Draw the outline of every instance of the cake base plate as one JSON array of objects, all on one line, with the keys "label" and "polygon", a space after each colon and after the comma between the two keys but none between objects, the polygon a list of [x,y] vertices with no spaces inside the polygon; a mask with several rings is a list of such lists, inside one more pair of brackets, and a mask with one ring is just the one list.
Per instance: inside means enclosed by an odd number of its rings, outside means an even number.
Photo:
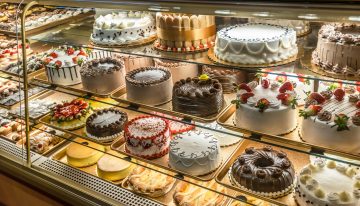
[{"label": "cake base plate", "polygon": [[239,64],[227,62],[216,57],[215,53],[214,52],[214,48],[212,48],[208,50],[208,58],[216,64],[221,65],[237,67],[248,68],[257,68],[270,67],[274,67],[291,63],[295,61],[300,58],[301,55],[302,57],[302,52],[300,52],[300,48],[298,54],[291,57],[283,61],[273,63],[265,64]]},{"label": "cake base plate", "polygon": [[91,39],[90,41],[90,45],[98,47],[107,48],[119,48],[130,47],[134,47],[149,44],[157,39],[156,35],[154,35],[147,38],[139,40],[129,42],[120,44],[107,44],[105,43],[101,44],[94,42]]},{"label": "cake base plate", "polygon": [[180,50],[182,51],[174,50],[168,50],[161,47],[159,42],[158,41],[160,40],[156,40],[154,43],[154,48],[160,51],[166,52],[179,53],[185,53],[183,54],[190,53],[198,53],[206,51],[210,48],[209,47],[207,48],[203,47],[205,48],[196,49],[188,51],[184,50],[186,51]]}]

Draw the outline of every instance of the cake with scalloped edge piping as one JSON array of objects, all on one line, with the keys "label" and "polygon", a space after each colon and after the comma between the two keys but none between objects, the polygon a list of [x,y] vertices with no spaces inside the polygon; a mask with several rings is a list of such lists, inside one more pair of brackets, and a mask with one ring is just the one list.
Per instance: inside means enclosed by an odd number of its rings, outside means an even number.
[{"label": "cake with scalloped edge piping", "polygon": [[310,24],[308,21],[301,20],[297,20],[279,19],[275,19],[257,18],[249,18],[249,23],[261,23],[277,25],[291,28],[295,30],[297,35],[298,36],[302,36],[310,32],[311,29]]},{"label": "cake with scalloped edge piping", "polygon": [[297,203],[301,206],[314,205],[341,206],[358,206],[360,203],[360,176],[356,168],[330,160],[317,159],[316,161],[304,167],[300,172],[298,176],[299,181],[296,187],[294,195]]},{"label": "cake with scalloped edge piping", "polygon": [[269,64],[283,61],[288,59],[297,55],[298,49],[296,42],[296,33],[293,29],[276,25],[251,23],[241,24],[228,27],[218,31],[214,49],[215,56],[219,59],[231,63],[246,65],[254,65]]},{"label": "cake with scalloped edge piping", "polygon": [[169,150],[169,146],[171,135],[169,124],[167,120],[158,117],[152,116],[140,116],[131,120],[126,124],[124,129],[125,147],[126,152],[130,153],[137,156],[148,159],[155,159],[163,156],[167,154]]},{"label": "cake with scalloped edge piping", "polygon": [[255,80],[247,84],[243,83],[237,86],[237,99],[231,102],[236,104],[235,121],[235,125],[240,128],[256,132],[274,135],[281,135],[293,131],[297,126],[297,96],[292,83],[287,81],[281,85],[276,81],[272,81],[263,77],[260,85]]},{"label": "cake with scalloped edge piping", "polygon": [[218,140],[211,134],[207,132],[199,130],[194,130],[175,135],[170,142],[169,159],[169,164],[171,168],[178,170],[185,173],[197,176],[206,174],[210,173],[214,171],[218,168],[221,163],[222,158],[220,152],[220,146]]}]

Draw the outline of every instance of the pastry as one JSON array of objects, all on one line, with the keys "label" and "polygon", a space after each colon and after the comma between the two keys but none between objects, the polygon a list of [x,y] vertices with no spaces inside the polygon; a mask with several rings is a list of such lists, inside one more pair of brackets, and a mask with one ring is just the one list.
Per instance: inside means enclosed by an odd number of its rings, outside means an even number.
[{"label": "pastry", "polygon": [[308,21],[300,20],[295,20],[279,19],[275,19],[257,18],[249,18],[249,22],[252,23],[259,23],[277,25],[294,29],[296,32],[297,37],[302,36],[310,32],[311,29],[310,24]]},{"label": "pastry", "polygon": [[156,19],[157,33],[158,39],[155,44],[155,47],[165,51],[184,52],[194,51],[206,49],[212,47],[216,30],[215,25],[215,17],[207,15],[194,15],[184,14],[164,13],[158,12],[156,15]]},{"label": "pastry", "polygon": [[252,147],[246,148],[244,153],[235,160],[229,171],[229,174],[231,182],[238,187],[252,193],[266,197],[275,198],[284,196],[291,192],[295,183],[295,172],[292,164],[285,152],[273,150],[270,146],[265,146],[267,147],[257,149]]},{"label": "pastry", "polygon": [[210,77],[206,75],[202,75],[198,77],[183,79],[175,83],[173,89],[172,106],[174,111],[180,112],[192,115],[203,117],[212,115],[220,112],[224,105],[224,100],[222,87],[218,80],[209,78]]},{"label": "pastry", "polygon": [[[44,69],[44,67],[43,63],[41,59],[42,55],[36,55],[29,57],[27,60],[27,70],[28,74],[32,73],[32,72]],[[11,63],[4,67],[3,70],[8,72],[20,75],[23,75],[23,67],[21,66],[22,62],[22,60],[19,60],[21,61]],[[0,57],[1,59],[1,54]]]},{"label": "pastry", "polygon": [[119,154],[111,150],[111,151],[106,152],[108,153],[104,155],[97,161],[97,173],[99,177],[109,181],[118,181],[123,179],[127,177],[134,167],[135,165],[127,161],[123,160],[119,156]]},{"label": "pastry", "polygon": [[171,134],[168,121],[164,119],[158,117],[152,116],[139,116],[129,121],[125,126],[124,133],[124,137],[126,142],[125,147],[126,152],[130,153],[137,156],[148,159],[153,159],[161,157],[167,154],[169,149],[169,145]]},{"label": "pastry", "polygon": [[[170,176],[162,174],[158,172],[154,169],[147,169],[143,167],[137,166],[132,171],[127,178],[126,182],[128,187],[132,189],[134,192],[152,197],[159,197],[164,195],[169,192],[172,188],[176,180]],[[158,167],[157,170],[159,170]]]},{"label": "pastry", "polygon": [[315,205],[342,206],[358,206],[360,202],[360,178],[358,171],[355,167],[349,166],[329,160],[317,159],[315,162],[308,165],[303,168],[298,176],[299,181],[295,190],[295,194],[294,194],[296,201],[300,206]]},{"label": "pastry", "polygon": [[[54,102],[37,99],[33,100],[30,100],[28,105],[29,111],[29,116],[32,118],[37,118],[46,114],[49,112],[50,112],[51,108],[52,108],[57,104]],[[24,116],[25,110],[25,105],[22,105],[22,106],[15,109],[10,112],[18,116]]]},{"label": "pastry", "polygon": [[[11,106],[12,106],[17,103],[24,99],[24,97],[23,84],[15,81],[12,81],[8,79],[0,79],[0,105]],[[29,87],[28,90],[28,96],[30,97],[35,94],[37,94],[45,89],[42,87]]]},{"label": "pastry", "polygon": [[232,93],[236,92],[235,86],[234,86],[246,81],[247,77],[245,72],[236,69],[232,69],[217,67],[209,67],[204,65],[203,68],[203,74],[207,74],[210,78],[216,79],[221,83],[223,91],[223,93]]},{"label": "pastry", "polygon": [[124,128],[124,124],[127,122],[128,118],[126,113],[116,109],[112,108],[108,109],[98,110],[89,116],[86,121],[86,135],[92,139],[97,140],[95,141],[105,143],[110,142],[119,137]]},{"label": "pastry", "polygon": [[218,184],[214,181],[208,182],[202,182],[196,181],[196,184],[219,192],[217,193],[207,190],[195,185],[184,182],[180,182],[176,187],[175,192],[173,196],[174,201],[177,206],[208,206],[215,205],[213,206],[221,205],[225,202],[227,198],[219,193],[225,194],[228,191],[224,187]]},{"label": "pastry", "polygon": [[247,23],[248,24],[243,24],[231,26],[218,31],[214,49],[215,56],[219,59],[227,62],[245,65],[256,65],[269,64],[283,61],[288,59],[297,55],[298,49],[296,42],[296,33],[293,29],[285,27],[267,24]]},{"label": "pastry", "polygon": [[170,167],[179,171],[196,176],[208,174],[214,171],[218,168],[221,163],[222,158],[220,152],[220,146],[217,139],[211,134],[200,130],[195,131],[190,131],[176,135],[170,142],[169,159],[169,163]]},{"label": "pastry", "polygon": [[180,79],[185,79],[188,77],[193,77],[198,76],[198,65],[185,62],[179,62],[168,60],[158,59],[154,59],[155,65],[157,67],[163,67],[168,69],[171,73],[173,82],[176,82],[182,80]]},{"label": "pastry", "polygon": [[353,94],[346,94],[344,89],[338,88],[334,90],[329,89],[319,92],[314,92],[310,94],[306,101],[304,109],[300,110],[301,122],[301,128],[299,132],[302,139],[307,142],[316,145],[346,151],[350,153],[360,153],[360,145],[354,143],[360,141],[360,94],[357,92]]},{"label": "pastry", "polygon": [[172,92],[172,76],[169,70],[164,68],[156,67],[142,67],[135,70],[131,71],[127,73],[125,78],[126,82],[127,100],[132,101],[137,103],[153,105],[159,105],[167,102],[171,100]]},{"label": "pastry", "polygon": [[0,117],[0,135],[11,140],[16,141],[17,141],[25,137],[25,125],[24,121],[19,119],[13,120],[11,120],[7,118]]},{"label": "pastry", "polygon": [[61,104],[56,105],[51,111],[50,114],[50,123],[63,129],[67,129],[72,130],[80,128],[84,126],[86,118],[91,114],[91,108],[88,102],[85,101],[80,99],[75,99],[77,100],[73,100],[70,102],[66,101]]},{"label": "pastry", "polygon": [[137,12],[129,11],[119,11],[121,12],[104,15],[100,15],[96,19],[93,26],[93,32],[90,39],[94,43],[98,45],[114,46],[127,44],[136,43],[155,37],[156,35],[155,19],[153,17],[149,12],[135,11]]},{"label": "pastry", "polygon": [[287,81],[281,85],[275,81],[271,81],[267,78],[263,78],[260,85],[255,81],[251,82],[247,84],[243,83],[238,86],[237,99],[231,103],[236,103],[235,122],[236,126],[251,131],[275,135],[281,135],[293,131],[297,125],[297,112],[295,108],[297,107],[297,95],[291,82]]},{"label": "pastry", "polygon": [[105,151],[105,147],[101,145],[88,141],[83,141],[81,142],[74,142],[70,143],[66,150],[67,163],[72,166],[77,167],[87,167],[96,164],[98,161],[103,155]]},{"label": "pastry", "polygon": [[80,69],[81,81],[84,89],[95,93],[104,94],[114,91],[115,89],[125,85],[125,69],[123,63],[120,61],[109,57],[105,58],[92,60],[84,64]]},{"label": "pastry", "polygon": [[43,60],[46,69],[46,73],[49,82],[61,85],[73,85],[81,83],[80,70],[80,66],[87,60],[89,51],[81,48],[77,48],[69,46],[61,46],[61,47],[54,49],[49,50]]},{"label": "pastry", "polygon": [[347,24],[335,23],[333,24],[326,24],[322,26],[319,32],[318,37],[317,46],[312,55],[312,63],[320,67],[323,71],[329,75],[340,75],[343,77],[351,76],[352,77],[360,77],[360,39],[360,25],[354,24]]}]

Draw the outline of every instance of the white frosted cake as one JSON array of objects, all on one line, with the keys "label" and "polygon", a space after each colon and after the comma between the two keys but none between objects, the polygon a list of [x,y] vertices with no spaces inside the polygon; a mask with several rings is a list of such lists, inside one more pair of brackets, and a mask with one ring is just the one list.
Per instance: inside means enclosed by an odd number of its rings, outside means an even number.
[{"label": "white frosted cake", "polygon": [[220,148],[218,141],[212,134],[208,133],[199,130],[195,130],[176,135],[170,142],[169,159],[169,165],[173,168],[186,173],[193,175],[204,175],[214,171],[221,163]]},{"label": "white frosted cake", "polygon": [[349,166],[329,160],[326,161],[319,159],[317,161],[304,167],[301,171],[298,177],[299,182],[295,190],[295,198],[297,203],[301,206],[306,206],[310,205],[319,206],[356,206],[360,205],[360,175],[357,174],[359,170]]},{"label": "white frosted cake", "polygon": [[246,24],[234,25],[220,30],[217,34],[214,51],[216,57],[221,60],[231,63],[242,64],[266,64],[278,62],[286,60],[298,54],[298,50],[296,40],[296,32],[291,28],[267,24],[246,23]]},{"label": "white frosted cake", "polygon": [[80,70],[81,65],[88,59],[88,51],[81,48],[77,48],[69,46],[61,46],[61,47],[54,49],[49,50],[43,60],[46,69],[46,73],[49,82],[61,85],[73,85],[81,83]]},{"label": "white frosted cake", "polygon": [[143,12],[137,11],[138,12],[128,11],[121,11],[121,12],[109,14],[103,16],[101,15],[95,20],[93,28],[93,32],[91,36],[91,41],[95,43],[95,44],[113,46],[119,45],[128,44],[155,37],[156,33],[155,21],[151,14],[147,12]]},{"label": "white frosted cake", "polygon": [[179,62],[175,61],[158,59],[154,59],[155,65],[157,67],[163,67],[168,69],[171,73],[173,82],[176,82],[182,80],[180,79],[185,79],[188,77],[194,77],[198,76],[198,65],[185,62]]},{"label": "white frosted cake", "polygon": [[296,92],[294,91],[292,83],[288,82],[283,83],[281,86],[276,82],[270,83],[270,80],[266,79],[262,79],[262,85],[258,85],[258,83],[254,81],[247,84],[243,83],[238,86],[237,100],[235,102],[237,106],[235,118],[235,123],[237,127],[257,132],[275,135],[281,135],[290,132],[296,128],[297,124],[297,113],[295,108],[297,104],[296,100],[297,98]]},{"label": "white frosted cake", "polygon": [[318,93],[311,93],[305,105],[305,109],[300,111],[300,115],[304,117],[301,122],[300,136],[305,141],[315,145],[323,146],[335,149],[339,149],[351,153],[360,153],[360,145],[355,143],[360,142],[360,97],[358,92],[350,95],[346,95],[343,89],[338,88],[334,91],[329,90]]},{"label": "white frosted cake", "polygon": [[305,34],[309,33],[310,29],[310,25],[308,21],[298,20],[277,19],[272,19],[256,18],[250,18],[249,21],[251,23],[261,23],[277,25],[291,28],[295,30],[297,35],[297,36],[301,36]]}]

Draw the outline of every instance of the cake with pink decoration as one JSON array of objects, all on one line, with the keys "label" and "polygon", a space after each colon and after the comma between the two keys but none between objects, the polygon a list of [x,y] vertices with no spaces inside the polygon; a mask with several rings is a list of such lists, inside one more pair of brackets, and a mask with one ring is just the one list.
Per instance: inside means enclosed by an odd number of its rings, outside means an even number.
[{"label": "cake with pink decoration", "polygon": [[284,82],[281,86],[278,82],[263,78],[260,86],[256,80],[247,84],[243,83],[237,86],[237,99],[232,101],[236,106],[235,123],[237,127],[256,132],[274,135],[281,135],[293,131],[297,125],[297,114],[296,110],[297,102],[297,95],[291,82]]},{"label": "cake with pink decoration", "polygon": [[167,154],[169,150],[169,146],[171,134],[169,124],[167,120],[158,117],[152,116],[140,116],[133,119],[126,124],[124,129],[125,145],[125,149],[128,153],[144,158],[149,159],[153,159],[161,157]]},{"label": "cake with pink decoration", "polygon": [[301,123],[300,135],[303,140],[312,144],[346,151],[350,153],[360,153],[360,145],[355,143],[360,142],[360,97],[359,92],[347,90],[340,88],[333,90],[329,89],[321,92],[314,92],[309,95],[306,101],[305,108],[299,112],[302,117]]}]

